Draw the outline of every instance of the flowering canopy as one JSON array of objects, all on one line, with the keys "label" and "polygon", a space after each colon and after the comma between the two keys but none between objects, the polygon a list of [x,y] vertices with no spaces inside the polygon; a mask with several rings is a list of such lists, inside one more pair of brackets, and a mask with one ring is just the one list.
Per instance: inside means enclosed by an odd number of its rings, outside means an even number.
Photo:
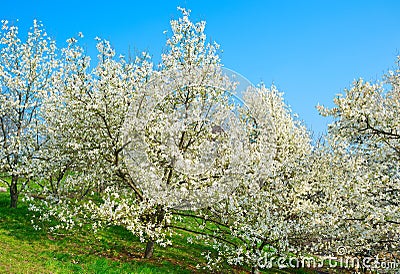
[{"label": "flowering canopy", "polygon": [[[223,262],[233,265],[249,265],[254,273],[259,268],[268,268],[270,259],[279,256],[322,255],[345,245],[349,256],[396,254],[400,247],[399,191],[400,121],[399,114],[400,68],[390,71],[382,83],[372,84],[359,80],[342,96],[335,99],[336,107],[329,109],[319,106],[320,114],[335,117],[325,141],[314,145],[308,131],[292,112],[275,86],[268,88],[261,84],[256,87],[248,84],[240,100],[234,92],[241,84],[224,70],[218,55],[219,45],[206,42],[205,22],[192,23],[189,18],[191,12],[181,8],[182,18],[171,21],[172,35],[166,42],[167,49],[159,66],[154,67],[147,52],[131,60],[117,56],[109,41],[97,38],[98,57],[95,66],[79,44],[82,34],[67,40],[68,46],[59,50],[36,21],[25,43],[18,38],[18,29],[3,22],[0,67],[0,175],[11,176],[10,191],[16,195],[18,183],[34,180],[37,186],[30,189],[27,197],[39,223],[38,228],[49,220],[59,220],[52,229],[71,229],[89,224],[95,230],[112,225],[122,226],[147,242],[145,257],[151,257],[155,242],[161,245],[171,244],[170,234],[178,230],[194,233],[211,247],[204,255],[208,261],[207,268],[219,267]],[[196,222],[183,222],[189,218]]]}]

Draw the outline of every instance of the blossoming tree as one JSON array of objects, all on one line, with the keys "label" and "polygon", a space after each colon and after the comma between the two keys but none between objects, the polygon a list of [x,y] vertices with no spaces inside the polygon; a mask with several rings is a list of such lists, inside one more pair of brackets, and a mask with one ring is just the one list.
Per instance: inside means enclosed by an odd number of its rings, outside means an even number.
[{"label": "blossoming tree", "polygon": [[173,36],[166,42],[169,49],[162,57],[160,68],[155,72],[146,55],[130,63],[121,58],[116,60],[114,51],[108,42],[99,40],[97,47],[99,52],[98,65],[91,72],[89,60],[75,38],[69,40],[69,47],[63,50],[61,67],[56,73],[52,89],[42,98],[45,103],[42,109],[47,140],[43,155],[44,161],[38,162],[37,174],[40,182],[44,182],[43,190],[38,197],[46,197],[38,207],[33,202],[31,207],[41,219],[55,217],[62,222],[56,228],[70,229],[88,222],[95,228],[111,225],[121,225],[136,234],[147,243],[145,257],[151,257],[155,243],[164,244],[169,243],[165,238],[171,218],[171,209],[184,209],[200,207],[205,203],[217,200],[230,189],[235,182],[231,177],[242,162],[240,157],[242,129],[226,91],[232,90],[234,85],[221,71],[216,45],[207,44],[204,32],[204,22],[194,24],[189,19],[189,12],[182,10],[183,18],[171,21]]},{"label": "blossoming tree", "polygon": [[32,176],[34,154],[41,149],[43,139],[38,127],[44,120],[40,117],[41,95],[47,92],[51,85],[51,77],[54,69],[57,65],[55,54],[56,47],[54,41],[49,38],[39,22],[35,21],[28,34],[26,41],[22,41],[19,35],[19,30],[17,26],[12,26],[6,21],[2,21],[2,30],[0,39],[0,179],[9,186],[11,201],[10,206],[16,208],[20,191],[26,187]]},{"label": "blossoming tree", "polygon": [[[140,222],[141,214],[137,208],[143,198],[141,192],[128,173],[122,158],[124,146],[121,131],[127,111],[133,99],[133,92],[146,82],[152,70],[152,65],[146,53],[129,63],[122,56],[117,60],[109,42],[99,39],[97,45],[98,53],[98,65],[90,71],[90,59],[78,44],[78,39],[72,38],[68,40],[68,47],[62,50],[60,69],[56,71],[53,80],[53,86],[43,97],[42,115],[45,122],[42,130],[47,138],[40,158],[36,163],[36,180],[41,187],[37,196],[45,200],[32,201],[31,209],[37,212],[40,219],[44,220],[54,217],[61,221],[55,228],[71,229],[79,225],[90,223],[95,229],[102,225],[120,224],[134,231],[139,227],[133,223]],[[119,207],[115,208],[113,198],[120,200]]]},{"label": "blossoming tree", "polygon": [[[205,22],[192,23],[189,18],[190,11],[181,9],[183,17],[171,21],[172,32],[160,65],[154,68],[146,52],[132,60],[118,57],[108,41],[97,39],[98,58],[95,65],[79,45],[78,38],[71,38],[55,60],[55,44],[47,39],[39,26],[35,25],[25,44],[17,38],[17,28],[5,26],[0,73],[1,80],[0,115],[1,123],[0,150],[1,172],[11,177],[10,190],[15,194],[17,182],[33,178],[40,187],[31,189],[30,208],[41,222],[55,218],[60,222],[52,229],[70,229],[89,224],[94,230],[111,225],[123,226],[147,243],[144,258],[152,257],[155,244],[164,245],[171,243],[168,236],[174,231],[181,230],[193,233],[210,245],[210,252],[205,253],[210,270],[222,263],[251,266],[253,272],[270,267],[273,258],[325,253],[343,245],[347,246],[349,255],[393,253],[399,248],[399,202],[398,198],[399,168],[399,68],[386,75],[386,81],[392,88],[387,91],[380,85],[373,85],[359,81],[342,97],[335,99],[337,107],[330,109],[320,108],[321,113],[336,118],[330,129],[326,144],[313,146],[310,134],[285,103],[282,95],[276,87],[250,86],[239,100],[233,93],[239,84],[225,74],[218,56],[219,45],[207,43],[204,32]],[[191,219],[188,224],[180,220]]]},{"label": "blossoming tree", "polygon": [[201,223],[201,236],[216,249],[218,256],[206,255],[209,259],[209,267],[218,267],[219,263],[225,261],[233,265],[249,265],[255,273],[259,268],[271,268],[270,259],[275,256],[288,256],[289,252],[302,255],[304,242],[308,240],[310,234],[309,229],[314,223],[314,215],[306,192],[314,193],[307,180],[307,161],[312,149],[309,135],[306,129],[300,122],[293,118],[290,108],[285,104],[281,93],[273,86],[269,89],[262,85],[256,88],[249,88],[244,95],[244,105],[241,111],[248,127],[246,141],[249,148],[244,167],[239,178],[239,185],[228,198],[203,210],[197,218]]},{"label": "blossoming tree", "polygon": [[[399,186],[400,126],[399,114],[400,106],[399,87],[400,69],[397,67],[385,75],[384,80],[374,84],[360,80],[356,81],[350,89],[345,90],[345,94],[334,99],[336,107],[329,109],[319,106],[321,114],[335,118],[335,122],[331,124],[329,130],[331,149],[338,158],[343,157],[354,160],[343,162],[338,166],[340,171],[347,170],[347,176],[339,179],[335,187],[330,187],[333,196],[342,198],[335,201],[332,205],[342,214],[336,214],[335,226],[330,231],[337,245],[346,246],[348,255],[359,256],[380,256],[385,259],[388,255],[398,256],[400,240],[398,236],[400,231]],[[350,162],[355,163],[350,170],[345,167]]]}]

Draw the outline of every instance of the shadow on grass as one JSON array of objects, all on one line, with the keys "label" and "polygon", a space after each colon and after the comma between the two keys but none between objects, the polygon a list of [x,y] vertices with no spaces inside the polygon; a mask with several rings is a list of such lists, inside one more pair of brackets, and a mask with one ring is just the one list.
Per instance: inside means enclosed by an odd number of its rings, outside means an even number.
[{"label": "shadow on grass", "polygon": [[[55,273],[207,273],[208,271],[195,269],[197,264],[204,265],[205,261],[201,253],[208,248],[196,240],[192,245],[187,242],[187,237],[192,235],[180,232],[174,235],[172,245],[166,248],[156,247],[154,258],[143,260],[144,244],[137,237],[123,227],[110,227],[96,234],[88,227],[69,235],[52,236],[42,230],[38,231],[34,229],[31,223],[33,216],[25,203],[20,202],[17,209],[9,208],[10,199],[8,193],[0,193],[0,234],[16,239],[15,246],[22,242],[33,243],[31,250],[38,256],[29,263],[41,265],[50,272]],[[227,267],[219,273],[248,273],[247,269]],[[261,273],[316,273],[303,270],[289,271],[268,270]],[[34,273],[32,269],[26,271]]]},{"label": "shadow on grass", "polygon": [[52,235],[43,230],[35,230],[31,222],[34,214],[29,211],[26,203],[20,202],[15,210],[9,207],[10,199],[8,193],[0,193],[0,234],[4,235],[6,239],[16,239],[12,242],[16,247],[20,241],[29,244],[41,262],[37,262],[36,258],[27,258],[33,264],[39,264],[53,270],[57,269],[56,273],[193,273],[192,268],[187,262],[181,260],[180,254],[173,254],[173,249],[165,254],[156,249],[154,258],[147,260],[143,259],[145,244],[140,242],[137,237],[123,227],[110,227],[94,234],[90,227],[84,228],[69,235]]},{"label": "shadow on grass", "polygon": [[46,233],[42,231],[38,231],[34,229],[30,221],[32,218],[32,214],[28,210],[28,208],[26,204],[19,202],[18,207],[16,208],[10,208],[10,198],[8,193],[0,193],[0,230],[4,230],[7,231],[8,235],[15,237],[19,240],[28,241],[42,241],[46,237]]}]

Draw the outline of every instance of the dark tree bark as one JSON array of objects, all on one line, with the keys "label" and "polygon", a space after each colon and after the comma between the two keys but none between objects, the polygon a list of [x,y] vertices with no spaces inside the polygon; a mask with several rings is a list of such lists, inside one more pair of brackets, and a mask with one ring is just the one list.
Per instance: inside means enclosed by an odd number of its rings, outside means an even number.
[{"label": "dark tree bark", "polygon": [[258,267],[254,266],[253,266],[251,270],[251,273],[254,274],[258,274],[259,272]]},{"label": "dark tree bark", "polygon": [[154,248],[154,243],[156,243],[152,240],[149,240],[146,245],[146,249],[144,254],[144,258],[147,259],[151,258],[153,256]]},{"label": "dark tree bark", "polygon": [[[150,217],[151,222],[156,223],[157,226],[161,225],[163,221],[165,216],[165,212],[162,206],[161,205],[157,205],[156,208],[156,212],[153,213]],[[153,239],[149,239],[146,245],[145,253],[144,254],[144,258],[148,259],[153,257],[151,256],[153,256],[155,240]]]},{"label": "dark tree bark", "polygon": [[18,188],[17,190],[18,177],[16,176],[12,176],[11,180],[10,189],[10,208],[15,208],[17,207],[18,197]]}]

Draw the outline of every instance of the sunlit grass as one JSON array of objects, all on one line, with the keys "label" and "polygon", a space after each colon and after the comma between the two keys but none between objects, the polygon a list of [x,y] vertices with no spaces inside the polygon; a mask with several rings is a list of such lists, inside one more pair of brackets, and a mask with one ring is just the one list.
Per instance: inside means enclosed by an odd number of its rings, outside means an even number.
[{"label": "sunlit grass", "polygon": [[144,261],[141,257],[144,250],[144,244],[123,228],[113,227],[94,234],[89,230],[84,230],[71,235],[50,235],[43,231],[35,231],[30,222],[31,217],[26,205],[21,201],[17,209],[9,209],[9,198],[7,193],[0,193],[0,273],[192,273],[196,271],[193,265],[195,259],[197,264],[203,262],[198,258],[187,259],[188,263],[184,259],[189,250],[179,243],[179,248],[172,247],[164,249],[157,248],[154,255],[154,259]]},{"label": "sunlit grass", "polygon": [[[186,239],[189,233],[179,231],[173,236],[172,245],[166,248],[156,246],[153,258],[148,260],[142,258],[145,246],[140,240],[122,227],[112,227],[94,234],[89,228],[67,235],[55,235],[49,234],[44,231],[36,231],[30,223],[31,215],[25,203],[20,201],[17,209],[9,209],[9,198],[8,193],[0,193],[0,273],[209,273],[209,271],[197,269],[196,265],[205,265],[205,261],[201,253],[209,248],[200,242],[188,243]],[[221,273],[248,273],[248,270],[241,268],[233,268],[227,267]],[[294,272],[275,270],[271,270],[263,273],[306,273],[299,270]]]}]

